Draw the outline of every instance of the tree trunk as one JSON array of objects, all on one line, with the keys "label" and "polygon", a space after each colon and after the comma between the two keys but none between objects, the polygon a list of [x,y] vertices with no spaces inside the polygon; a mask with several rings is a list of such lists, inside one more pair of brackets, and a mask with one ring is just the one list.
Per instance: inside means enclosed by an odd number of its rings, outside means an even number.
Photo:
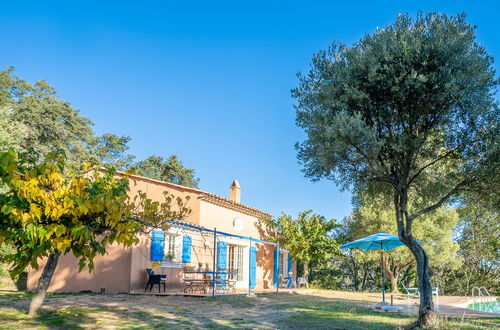
[{"label": "tree trunk", "polygon": [[398,237],[410,250],[416,259],[417,269],[418,284],[420,296],[420,302],[418,320],[418,326],[423,328],[432,327],[438,322],[438,315],[434,308],[432,297],[432,288],[430,279],[429,260],[425,251],[415,239],[412,235],[411,230],[413,220],[409,217],[408,206],[408,191],[400,186],[398,191],[394,193],[394,202],[396,209],[396,216],[398,228]]},{"label": "tree trunk", "polygon": [[437,320],[437,314],[434,309],[434,305],[432,297],[432,287],[430,279],[429,264],[429,260],[427,255],[423,248],[412,238],[405,243],[410,249],[414,255],[417,261],[417,271],[420,297],[419,318],[418,322],[420,327],[430,327],[434,326]]},{"label": "tree trunk", "polygon": [[369,269],[368,271],[365,267],[363,276],[362,281],[361,291],[365,291],[366,284],[367,278],[369,274]]},{"label": "tree trunk", "polygon": [[60,253],[55,253],[49,255],[47,262],[39,279],[37,289],[31,301],[29,315],[33,317],[37,315],[39,310],[42,305],[44,301],[47,290],[50,284],[51,280],[59,259]]},{"label": "tree trunk", "polygon": [[309,273],[309,262],[307,261],[306,260],[303,264],[303,276],[306,280],[307,284],[306,285],[307,289],[309,286],[309,281],[308,277]]},{"label": "tree trunk", "polygon": [[398,276],[391,274],[391,276],[389,276],[391,284],[391,293],[394,294],[399,293],[398,286]]},{"label": "tree trunk", "polygon": [[389,257],[387,257],[384,261],[384,269],[385,273],[390,280],[391,284],[391,293],[399,293],[398,286],[398,280],[400,273],[399,268],[397,265],[393,265],[393,267],[390,266],[391,262],[389,261]]}]

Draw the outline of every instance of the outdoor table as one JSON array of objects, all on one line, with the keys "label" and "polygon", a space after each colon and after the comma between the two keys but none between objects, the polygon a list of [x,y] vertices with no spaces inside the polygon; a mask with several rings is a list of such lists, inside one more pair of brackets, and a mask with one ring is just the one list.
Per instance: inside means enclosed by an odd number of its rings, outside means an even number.
[{"label": "outdoor table", "polygon": [[[189,270],[185,270],[183,274],[201,274],[205,278],[185,278],[183,279],[186,284],[183,288],[183,293],[193,292],[196,288],[205,293],[213,286],[214,279],[212,278],[219,275],[236,275],[236,272],[222,271],[203,271]],[[215,278],[215,283],[217,290],[221,291],[222,289],[223,292],[228,289],[235,290],[234,285],[231,284],[229,279]]]}]

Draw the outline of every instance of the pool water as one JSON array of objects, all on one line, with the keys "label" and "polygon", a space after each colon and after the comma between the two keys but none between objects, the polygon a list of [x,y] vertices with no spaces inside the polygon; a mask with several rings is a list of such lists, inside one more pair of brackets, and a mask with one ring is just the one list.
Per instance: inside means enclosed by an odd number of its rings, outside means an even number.
[{"label": "pool water", "polygon": [[496,313],[500,314],[500,302],[498,301],[492,301],[494,302],[489,302],[475,303],[468,305],[468,309],[471,310],[484,312],[491,313]]}]

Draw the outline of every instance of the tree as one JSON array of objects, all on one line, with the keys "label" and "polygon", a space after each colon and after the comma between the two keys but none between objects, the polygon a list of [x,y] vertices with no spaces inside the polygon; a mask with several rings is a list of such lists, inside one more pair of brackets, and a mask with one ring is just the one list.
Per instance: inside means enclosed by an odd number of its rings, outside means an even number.
[{"label": "tree", "polygon": [[[453,241],[453,231],[459,219],[457,211],[451,207],[447,206],[435,212],[423,215],[419,221],[414,223],[412,234],[416,239],[425,240],[424,246],[428,255],[435,263],[431,269],[436,271],[444,269],[448,271],[457,269],[460,263],[457,257],[459,245]],[[346,219],[345,225],[347,226],[348,234],[354,240],[378,232],[397,233],[397,226],[395,222],[390,220],[393,216],[390,200],[383,194],[372,195],[366,192],[358,192],[355,197],[357,206],[350,217]],[[398,292],[399,277],[407,268],[415,265],[415,259],[411,258],[411,252],[405,248],[397,248],[384,252],[384,260],[383,267],[391,284],[392,293]],[[356,258],[360,261],[370,261],[374,263],[379,262],[379,255],[373,251],[357,251]]]},{"label": "tree", "polygon": [[473,286],[482,286],[487,287],[491,295],[498,295],[498,284],[500,280],[500,216],[498,212],[489,205],[475,199],[467,199],[466,203],[460,208],[460,221],[457,230],[456,237],[457,241],[460,246],[459,255],[463,261],[463,266],[456,271],[443,274],[443,279],[446,283],[446,286],[458,294],[463,295],[470,295]]},{"label": "tree", "polygon": [[92,160],[95,164],[113,167],[118,170],[125,171],[131,169],[134,165],[134,156],[127,153],[129,149],[128,143],[130,142],[131,138],[127,136],[119,136],[109,133],[104,134],[94,138],[90,143],[90,148],[93,158]]},{"label": "tree", "polygon": [[279,217],[275,219],[269,218],[261,220],[271,232],[268,239],[274,242],[279,242],[281,246],[290,251],[294,259],[303,261],[304,270],[304,277],[308,279],[309,271],[309,263],[312,261],[321,261],[334,255],[339,254],[339,246],[331,235],[333,230],[337,227],[335,220],[329,220],[308,210],[300,213],[297,219],[293,219],[290,215],[283,214]]},{"label": "tree", "polygon": [[13,67],[0,72],[0,86],[1,90],[0,105],[0,125],[7,128],[0,142],[3,150],[14,147],[19,151],[24,151],[30,149],[43,154],[47,153],[55,147],[65,151],[71,164],[76,166],[80,161],[89,159],[90,153],[87,146],[93,135],[92,122],[87,118],[81,116],[78,111],[72,108],[69,103],[60,100],[55,90],[44,79],[32,84],[24,81],[13,75]]},{"label": "tree", "polygon": [[37,269],[40,258],[48,257],[38,284],[37,291],[32,300],[29,315],[35,315],[43,302],[53,274],[61,254],[72,253],[79,261],[80,272],[86,265],[89,271],[93,271],[93,258],[98,254],[105,255],[107,244],[116,243],[128,247],[137,242],[140,233],[147,233],[155,228],[168,229],[168,221],[182,218],[190,213],[183,200],[166,193],[164,202],[154,202],[141,193],[133,199],[128,197],[129,182],[126,177],[118,178],[113,170],[101,171],[96,170],[92,174],[82,173],[73,177],[67,177],[64,172],[65,158],[62,152],[49,152],[41,163],[35,159],[20,156],[12,150],[0,153],[0,179],[8,188],[8,192],[0,194],[0,244],[10,243],[16,248],[15,253],[5,256],[5,260],[12,264],[14,274],[20,274],[29,265]]},{"label": "tree", "polygon": [[144,160],[137,163],[136,166],[136,173],[139,175],[154,179],[173,183],[189,187],[198,188],[199,179],[195,177],[195,170],[186,168],[183,165],[178,159],[176,155],[172,155],[166,160],[160,156],[150,156]]},{"label": "tree", "polygon": [[93,123],[87,118],[82,116],[67,102],[60,100],[54,88],[44,80],[31,84],[15,76],[13,67],[0,71],[0,151],[5,151],[11,148],[19,152],[30,150],[43,155],[56,148],[64,150],[67,157],[67,167],[71,169],[79,169],[83,163],[90,162],[95,165],[103,165],[112,166],[122,170],[130,169],[134,157],[127,154],[130,137],[106,133],[100,136],[96,136],[92,128]]},{"label": "tree", "polygon": [[[466,23],[464,14],[454,17],[434,13],[425,15],[420,13],[414,19],[406,15],[399,15],[394,23],[363,38],[350,47],[335,42],[328,50],[314,54],[310,71],[307,75],[299,75],[300,85],[291,92],[296,101],[296,122],[307,134],[306,140],[297,144],[298,157],[303,166],[305,175],[313,180],[330,179],[345,188],[361,189],[368,182],[379,182],[385,191],[391,193],[398,235],[416,258],[420,295],[419,326],[431,326],[437,319],[433,304],[428,255],[413,235],[413,223],[424,214],[431,212],[480,183],[499,181],[499,109],[494,95],[499,82],[495,77],[492,58],[476,40],[474,27]],[[413,199],[409,206],[410,192]]]}]

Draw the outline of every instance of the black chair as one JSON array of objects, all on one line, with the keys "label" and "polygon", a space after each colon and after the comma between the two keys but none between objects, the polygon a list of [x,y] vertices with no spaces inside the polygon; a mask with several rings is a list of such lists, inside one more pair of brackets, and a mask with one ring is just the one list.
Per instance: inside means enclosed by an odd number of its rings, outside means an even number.
[{"label": "black chair", "polygon": [[151,292],[154,285],[158,283],[158,291],[160,294],[161,290],[161,285],[163,285],[164,292],[166,292],[166,275],[155,275],[152,269],[145,269],[148,273],[148,281],[145,290],[146,293],[148,286],[150,287],[150,292]]}]

